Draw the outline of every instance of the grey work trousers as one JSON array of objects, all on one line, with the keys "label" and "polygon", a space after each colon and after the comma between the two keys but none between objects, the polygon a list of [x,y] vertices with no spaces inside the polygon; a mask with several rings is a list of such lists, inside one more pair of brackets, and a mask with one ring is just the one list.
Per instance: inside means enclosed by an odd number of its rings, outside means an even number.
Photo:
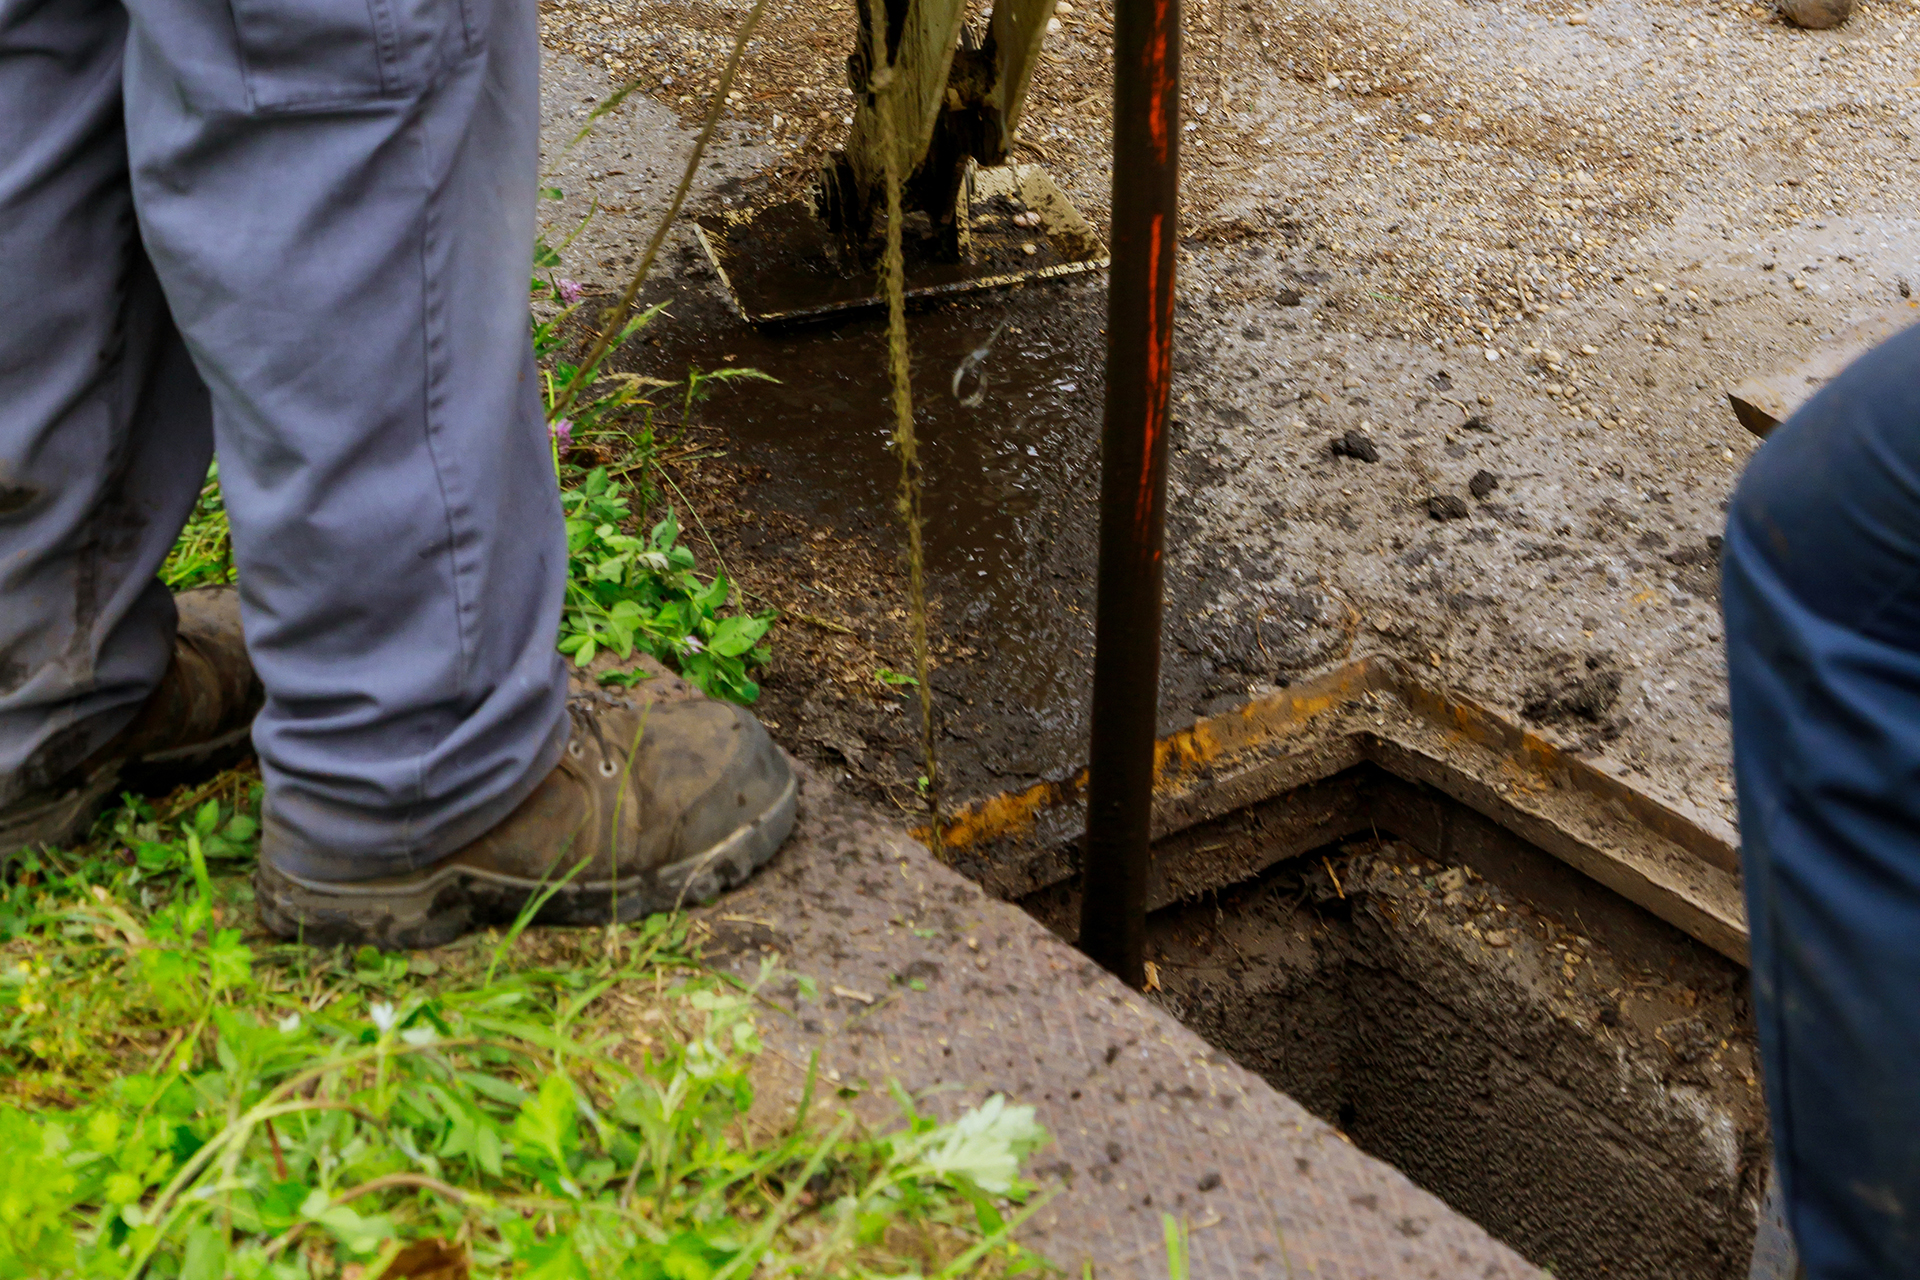
[{"label": "grey work trousers", "polygon": [[398,873],[440,858],[496,824],[547,774],[567,740],[565,672],[554,646],[567,555],[529,345],[527,295],[537,170],[538,54],[534,0],[0,0],[0,804],[58,780],[126,724],[166,669],[176,620],[170,595],[155,579],[218,450],[250,650],[268,697],[253,734],[268,789],[263,854],[297,874],[342,881]]}]

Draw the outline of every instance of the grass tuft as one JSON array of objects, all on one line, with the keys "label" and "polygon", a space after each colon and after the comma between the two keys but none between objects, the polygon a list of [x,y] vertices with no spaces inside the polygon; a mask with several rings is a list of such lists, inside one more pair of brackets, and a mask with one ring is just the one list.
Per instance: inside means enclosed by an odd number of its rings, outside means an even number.
[{"label": "grass tuft", "polygon": [[231,535],[218,478],[218,462],[212,465],[186,525],[164,565],[160,577],[171,590],[180,591],[203,586],[224,584],[233,580]]},{"label": "grass tuft", "polygon": [[127,796],[84,848],[18,858],[0,901],[0,1277],[374,1277],[379,1276],[656,1277],[1020,1275],[1041,1268],[1009,1235],[1037,1202],[1017,1176],[1021,1160],[1046,1140],[1031,1111],[997,1097],[949,1124],[919,1114],[903,1095],[899,1125],[883,1133],[801,1109],[770,1122],[751,1109],[770,966],[744,984],[704,968],[685,919],[664,915],[608,931],[477,936],[428,957],[287,946],[253,932],[248,872],[257,840],[258,780],[236,772],[161,803]]}]

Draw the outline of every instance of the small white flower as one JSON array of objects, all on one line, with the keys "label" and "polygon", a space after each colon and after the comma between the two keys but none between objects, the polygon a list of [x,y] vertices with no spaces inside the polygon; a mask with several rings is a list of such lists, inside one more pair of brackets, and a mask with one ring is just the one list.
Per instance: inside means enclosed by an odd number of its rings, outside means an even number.
[{"label": "small white flower", "polygon": [[292,1034],[299,1029],[302,1021],[300,1014],[294,1011],[276,1023],[281,1034]]},{"label": "small white flower", "polygon": [[434,1042],[437,1038],[437,1033],[430,1024],[411,1028],[401,1033],[400,1038],[409,1045],[415,1047],[421,1047]]},{"label": "small white flower", "polygon": [[369,1019],[378,1030],[383,1033],[390,1031],[395,1024],[397,1017],[395,1007],[388,1002],[377,1002],[370,1005],[368,1011]]}]

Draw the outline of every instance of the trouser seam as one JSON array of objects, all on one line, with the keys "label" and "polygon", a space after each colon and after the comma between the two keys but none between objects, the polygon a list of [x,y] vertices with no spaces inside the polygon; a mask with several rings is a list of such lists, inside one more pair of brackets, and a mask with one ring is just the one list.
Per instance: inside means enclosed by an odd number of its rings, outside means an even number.
[{"label": "trouser seam", "polygon": [[[452,599],[458,662],[453,698],[463,706],[474,660],[468,625],[469,594],[463,581],[462,532],[477,544],[478,531],[466,526],[471,520],[471,494],[464,507],[449,490],[449,459],[443,458],[440,437],[443,425],[444,343],[445,300],[442,283],[436,269],[441,244],[440,205],[446,193],[434,180],[429,155],[433,142],[422,115],[416,115],[410,127],[417,141],[421,175],[425,181],[420,249],[422,291],[424,434],[446,522],[448,583]],[[416,777],[416,800],[423,805],[428,795],[427,765],[423,760]]]}]

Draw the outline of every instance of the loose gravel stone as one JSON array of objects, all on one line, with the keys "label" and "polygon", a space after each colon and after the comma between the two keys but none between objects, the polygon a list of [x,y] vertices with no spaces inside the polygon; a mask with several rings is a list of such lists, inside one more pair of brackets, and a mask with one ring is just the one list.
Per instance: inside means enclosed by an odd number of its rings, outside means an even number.
[{"label": "loose gravel stone", "polygon": [[1331,445],[1332,452],[1337,456],[1349,457],[1365,463],[1376,463],[1380,456],[1378,448],[1372,439],[1358,430],[1349,430],[1341,436],[1334,439]]},{"label": "loose gravel stone", "polygon": [[1427,509],[1431,518],[1441,521],[1446,521],[1467,518],[1470,514],[1470,509],[1465,500],[1455,494],[1440,494],[1429,497],[1427,501]]},{"label": "loose gravel stone", "polygon": [[1781,12],[1792,24],[1809,29],[1827,29],[1840,25],[1850,16],[1852,9],[1852,0],[1781,0]]}]

